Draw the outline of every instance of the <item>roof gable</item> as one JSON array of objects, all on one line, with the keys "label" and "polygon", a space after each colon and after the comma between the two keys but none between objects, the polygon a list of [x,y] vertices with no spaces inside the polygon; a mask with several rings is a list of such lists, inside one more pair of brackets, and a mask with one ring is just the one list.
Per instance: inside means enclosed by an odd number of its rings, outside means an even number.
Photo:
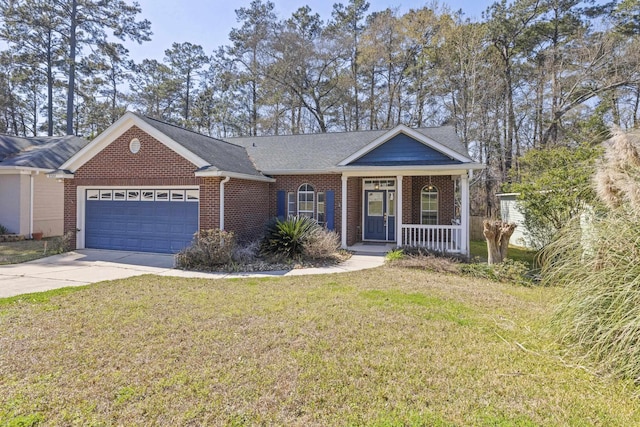
[{"label": "roof gable", "polygon": [[216,172],[230,172],[246,176],[262,177],[249,158],[246,150],[242,147],[204,135],[167,123],[131,112],[127,113],[102,133],[86,147],[62,165],[60,169],[74,171],[83,165],[134,125],[190,162],[195,166],[194,170]]},{"label": "roof gable", "polygon": [[360,166],[393,166],[416,165],[433,165],[460,164],[462,162],[444,154],[423,143],[418,141],[403,133],[400,133],[375,148],[349,164]]},{"label": "roof gable", "polygon": [[208,163],[184,147],[144,121],[138,116],[130,112],[128,112],[105,130],[86,146],[67,161],[59,168],[63,170],[68,170],[73,172],[82,166],[119,137],[132,127],[136,126],[186,159],[199,168],[206,167]]},{"label": "roof gable", "polygon": [[422,133],[402,125],[398,126],[382,135],[339,163],[340,166],[388,166],[421,165],[439,165],[467,163],[471,161],[468,157],[430,138]]}]

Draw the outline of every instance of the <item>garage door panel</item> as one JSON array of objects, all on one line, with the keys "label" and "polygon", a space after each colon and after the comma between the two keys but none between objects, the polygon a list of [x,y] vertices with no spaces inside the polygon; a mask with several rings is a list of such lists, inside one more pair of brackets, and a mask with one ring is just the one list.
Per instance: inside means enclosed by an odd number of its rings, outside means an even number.
[{"label": "garage door panel", "polygon": [[174,201],[125,201],[103,200],[87,200],[85,206],[85,246],[89,248],[96,248],[153,252],[174,253],[188,246],[198,228],[198,218],[199,204],[195,202]]}]

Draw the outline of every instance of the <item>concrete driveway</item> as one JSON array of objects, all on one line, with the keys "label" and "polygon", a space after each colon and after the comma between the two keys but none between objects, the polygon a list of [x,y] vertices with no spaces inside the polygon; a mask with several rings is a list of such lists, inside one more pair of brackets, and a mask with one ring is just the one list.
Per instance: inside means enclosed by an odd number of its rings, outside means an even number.
[{"label": "concrete driveway", "polygon": [[153,274],[165,276],[206,278],[215,279],[238,277],[258,277],[337,273],[377,267],[384,263],[384,257],[377,255],[356,255],[340,265],[328,267],[252,273],[210,273],[187,271],[174,269],[174,255],[88,249],[83,249],[19,264],[0,266],[0,298],[8,297],[27,293],[40,292],[70,286],[81,286],[102,281],[126,278],[146,274]]}]

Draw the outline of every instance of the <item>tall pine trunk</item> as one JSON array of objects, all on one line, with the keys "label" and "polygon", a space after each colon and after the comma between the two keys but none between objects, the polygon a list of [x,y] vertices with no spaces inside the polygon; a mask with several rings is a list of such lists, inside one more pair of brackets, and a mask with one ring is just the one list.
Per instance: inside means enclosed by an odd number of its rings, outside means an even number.
[{"label": "tall pine trunk", "polygon": [[77,42],[76,34],[77,24],[77,0],[72,0],[71,20],[69,44],[69,71],[68,82],[67,105],[66,112],[67,116],[66,125],[66,131],[67,135],[74,135],[74,106],[75,84],[75,77],[76,63],[75,65]]}]

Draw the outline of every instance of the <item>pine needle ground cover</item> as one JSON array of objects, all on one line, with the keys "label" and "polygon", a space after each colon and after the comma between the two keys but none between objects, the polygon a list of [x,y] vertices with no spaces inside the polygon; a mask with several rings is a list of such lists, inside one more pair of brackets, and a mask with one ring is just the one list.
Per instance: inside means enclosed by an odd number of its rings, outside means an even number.
[{"label": "pine needle ground cover", "polygon": [[577,360],[557,346],[545,327],[557,291],[553,288],[523,287],[424,271],[386,267],[347,274],[280,278],[215,281],[148,276],[97,284],[85,288],[0,300],[0,425],[487,425],[640,425],[638,390],[632,384],[601,376],[578,365]]}]

